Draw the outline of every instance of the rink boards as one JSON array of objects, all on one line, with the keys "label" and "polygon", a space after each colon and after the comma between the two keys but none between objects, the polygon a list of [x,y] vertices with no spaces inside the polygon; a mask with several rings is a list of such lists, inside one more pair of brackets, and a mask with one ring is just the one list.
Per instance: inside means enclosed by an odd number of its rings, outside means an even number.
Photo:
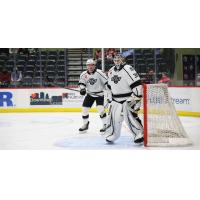
[{"label": "rink boards", "polygon": [[[24,89],[0,89],[0,113],[7,112],[81,112],[81,107],[83,99],[83,96],[80,95],[79,92],[66,89],[62,88],[28,88]],[[169,87],[169,92],[178,114],[184,116],[196,116],[200,117],[200,108],[199,104],[200,94],[200,87]],[[90,111],[92,112],[96,112],[95,105]]]}]

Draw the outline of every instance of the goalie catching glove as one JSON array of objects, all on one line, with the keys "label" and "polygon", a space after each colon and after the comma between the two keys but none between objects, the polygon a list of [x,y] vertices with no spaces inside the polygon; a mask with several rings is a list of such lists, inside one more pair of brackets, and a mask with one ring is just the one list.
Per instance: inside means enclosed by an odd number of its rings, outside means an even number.
[{"label": "goalie catching glove", "polygon": [[138,98],[134,96],[129,97],[127,100],[126,100],[128,108],[130,109],[130,111],[134,112],[138,112],[140,110],[141,104],[141,98]]}]

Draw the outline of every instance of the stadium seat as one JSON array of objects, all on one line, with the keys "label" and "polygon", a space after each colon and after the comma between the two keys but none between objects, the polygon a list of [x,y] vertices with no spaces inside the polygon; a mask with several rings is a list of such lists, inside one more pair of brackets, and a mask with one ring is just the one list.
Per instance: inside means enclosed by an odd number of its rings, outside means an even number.
[{"label": "stadium seat", "polygon": [[58,59],[60,60],[64,60],[65,58],[65,56],[63,55],[59,55]]},{"label": "stadium seat", "polygon": [[17,60],[16,63],[16,65],[25,65],[26,61],[24,60]]},{"label": "stadium seat", "polygon": [[50,71],[45,73],[49,78],[54,79],[55,77],[55,72]]},{"label": "stadium seat", "polygon": [[48,55],[48,60],[51,60],[56,61],[57,59],[57,55]]},{"label": "stadium seat", "polygon": [[28,65],[24,68],[26,72],[33,72],[35,70],[35,66],[33,65]]},{"label": "stadium seat", "polygon": [[0,56],[0,60],[5,60],[9,58],[5,55],[3,54],[2,54]]},{"label": "stadium seat", "polygon": [[64,51],[59,51],[58,55],[59,54],[60,55],[64,55]]},{"label": "stadium seat", "polygon": [[65,65],[65,61],[63,60],[58,60],[56,64],[59,65]]},{"label": "stadium seat", "polygon": [[14,67],[14,60],[8,60],[6,63],[6,65],[13,65]]},{"label": "stadium seat", "polygon": [[41,65],[36,65],[35,67],[35,71],[40,71],[40,70],[44,71],[44,65],[39,66]]},{"label": "stadium seat", "polygon": [[35,86],[42,86],[42,81],[40,77],[35,77],[34,79],[33,77],[32,85]]},{"label": "stadium seat", "polygon": [[58,52],[55,50],[56,51],[49,51],[48,54],[49,55],[53,56],[51,55],[56,56],[58,55]]},{"label": "stadium seat", "polygon": [[5,61],[4,60],[0,60],[0,65],[4,65],[5,63]]},{"label": "stadium seat", "polygon": [[48,65],[50,66],[46,66],[45,70],[48,72],[52,72],[56,71],[56,67],[53,65]]},{"label": "stadium seat", "polygon": [[44,72],[42,71],[38,71],[34,73],[34,77],[38,77],[43,76]]},{"label": "stadium seat", "polygon": [[65,78],[59,78],[55,80],[55,84],[59,86],[64,87],[65,85]]},{"label": "stadium seat", "polygon": [[[41,60],[41,64],[44,65],[46,64],[46,60]],[[40,65],[40,60],[37,60],[36,63],[36,65]]]},{"label": "stadium seat", "polygon": [[17,54],[19,55],[16,56],[17,60],[21,60],[25,61],[26,59],[26,55]]},{"label": "stadium seat", "polygon": [[24,66],[22,65],[17,65],[18,70],[22,72],[24,71]]},{"label": "stadium seat", "polygon": [[31,54],[29,57],[29,60],[36,60],[36,58],[37,58],[35,54]]},{"label": "stadium seat", "polygon": [[44,56],[48,55],[47,54],[47,51],[41,51],[41,55]]},{"label": "stadium seat", "polygon": [[55,61],[51,60],[48,60],[47,63],[48,67],[50,65],[54,66],[55,65]]},{"label": "stadium seat", "polygon": [[6,68],[8,72],[12,72],[14,67],[14,65],[6,65]]},{"label": "stadium seat", "polygon": [[58,71],[56,75],[56,77],[61,78],[65,78],[65,72],[63,71]]},{"label": "stadium seat", "polygon": [[65,71],[65,66],[63,65],[58,65],[57,67],[57,71]]},{"label": "stadium seat", "polygon": [[34,74],[35,73],[28,71],[27,73],[25,70],[24,75],[25,78],[30,78],[31,77],[32,78]]},{"label": "stadium seat", "polygon": [[27,63],[27,65],[35,65],[35,60],[28,60]]},{"label": "stadium seat", "polygon": [[32,78],[30,77],[24,77],[22,81],[22,85],[26,87],[32,87]]}]

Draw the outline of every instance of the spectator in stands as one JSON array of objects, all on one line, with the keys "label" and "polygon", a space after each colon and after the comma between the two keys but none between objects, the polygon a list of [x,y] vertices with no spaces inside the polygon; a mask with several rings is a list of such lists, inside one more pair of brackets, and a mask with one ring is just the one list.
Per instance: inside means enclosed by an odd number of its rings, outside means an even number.
[{"label": "spectator in stands", "polygon": [[0,48],[0,54],[4,54],[8,56],[9,54],[9,48]]},{"label": "spectator in stands", "polygon": [[27,48],[19,48],[18,50],[18,54],[22,54],[26,55],[26,59],[28,60],[30,55],[29,49]]},{"label": "spectator in stands", "polygon": [[27,48],[19,48],[18,51],[19,54],[22,54],[29,55],[29,49]]},{"label": "spectator in stands", "polygon": [[[105,67],[105,71],[108,71],[111,67],[112,66],[114,65],[113,60],[114,57],[117,53],[115,49],[114,48],[111,48],[107,49],[107,50],[105,54],[105,61],[104,59]],[[95,54],[94,58],[96,61],[96,68],[98,69],[102,69],[102,65],[101,64],[102,60],[101,57],[102,59],[102,54],[101,49],[97,49],[95,52]]]},{"label": "spectator in stands", "polygon": [[30,48],[28,49],[30,54],[34,54],[39,52],[39,49],[37,48]]},{"label": "spectator in stands", "polygon": [[154,82],[155,78],[155,74],[153,69],[150,69],[146,77],[146,82],[145,80],[146,84],[153,84],[155,81]]},{"label": "spectator in stands", "polygon": [[114,48],[109,48],[106,53],[106,58],[112,60],[113,60],[114,57],[116,52]]},{"label": "spectator in stands", "polygon": [[22,78],[22,72],[18,70],[17,66],[16,68],[14,68],[12,73],[11,74],[11,85],[15,87],[19,86],[21,84]]},{"label": "spectator in stands", "polygon": [[3,68],[1,72],[0,70],[0,87],[2,88],[9,87],[11,79],[10,73],[5,69],[7,68]]},{"label": "spectator in stands", "polygon": [[1,57],[1,61],[3,61],[5,63],[9,58],[9,48],[0,48],[0,55],[3,55],[3,57]]},{"label": "spectator in stands", "polygon": [[113,68],[114,64],[113,60],[109,59],[105,59],[105,71],[106,75],[107,73],[111,68],[112,66]]},{"label": "spectator in stands", "polygon": [[168,84],[172,81],[171,80],[168,76],[167,73],[162,73],[162,77],[161,78],[158,82],[159,83],[163,83]]},{"label": "spectator in stands", "polygon": [[102,55],[100,48],[99,50],[98,48],[95,52],[95,57],[94,55],[95,60],[97,60],[101,59]]},{"label": "spectator in stands", "polygon": [[102,54],[101,49],[96,49],[94,56],[94,60],[96,61],[96,67],[97,69],[101,69],[102,68],[101,65],[102,60],[101,57],[102,59]]},{"label": "spectator in stands", "polygon": [[15,54],[13,53],[17,54],[19,49],[17,48],[10,48],[9,51],[10,54]]}]

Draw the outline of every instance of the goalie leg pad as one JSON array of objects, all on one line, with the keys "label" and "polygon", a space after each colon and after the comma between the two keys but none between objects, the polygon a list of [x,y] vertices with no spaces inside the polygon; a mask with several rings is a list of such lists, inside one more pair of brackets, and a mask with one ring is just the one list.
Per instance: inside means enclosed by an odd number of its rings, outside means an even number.
[{"label": "goalie leg pad", "polygon": [[124,118],[127,125],[134,136],[135,143],[139,143],[136,141],[142,142],[143,134],[143,126],[140,119],[139,120],[138,114],[131,112],[132,111],[128,108],[126,103],[124,103],[123,106],[124,114]]},{"label": "goalie leg pad", "polygon": [[110,106],[109,112],[107,117],[106,130],[104,133],[104,136],[107,141],[113,142],[119,138],[121,133],[121,129],[123,120],[123,115],[121,115],[122,109],[122,104],[118,103],[114,101],[113,100]]}]

